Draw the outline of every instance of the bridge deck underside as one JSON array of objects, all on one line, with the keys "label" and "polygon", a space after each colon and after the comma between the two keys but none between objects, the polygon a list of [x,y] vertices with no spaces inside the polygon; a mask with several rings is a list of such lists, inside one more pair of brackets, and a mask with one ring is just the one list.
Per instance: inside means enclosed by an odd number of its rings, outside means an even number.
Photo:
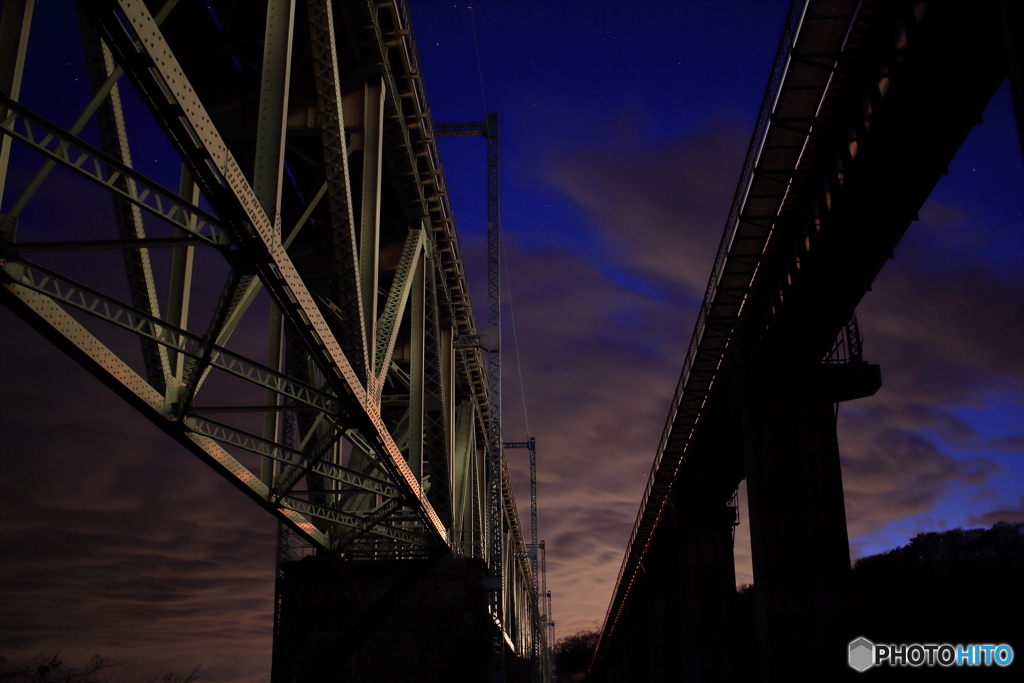
[{"label": "bridge deck underside", "polygon": [[724,505],[746,473],[743,448],[722,447],[717,432],[740,433],[745,394],[769,371],[803,382],[808,392],[822,390],[814,378],[817,366],[888,258],[1003,79],[1005,67],[994,3],[909,3],[795,1],[696,329],[602,633],[595,666],[614,648],[623,614],[632,609],[633,586],[648,579],[640,568],[650,550],[677,532],[662,529],[668,507],[713,496],[708,506]]}]

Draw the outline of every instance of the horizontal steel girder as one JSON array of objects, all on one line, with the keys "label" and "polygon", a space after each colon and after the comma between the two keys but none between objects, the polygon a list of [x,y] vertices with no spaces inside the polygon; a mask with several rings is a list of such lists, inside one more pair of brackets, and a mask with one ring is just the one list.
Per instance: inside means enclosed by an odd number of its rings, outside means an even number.
[{"label": "horizontal steel girder", "polygon": [[[154,317],[85,286],[71,281],[54,272],[33,264],[9,260],[3,267],[3,271],[15,282],[137,334],[154,340],[192,358],[200,359],[207,355],[204,340],[193,333],[173,327]],[[272,390],[291,399],[325,412],[334,413],[341,407],[336,396],[301,383],[285,375],[221,347],[214,347],[209,354],[210,364],[232,375]]]},{"label": "horizontal steel girder", "polygon": [[[213,246],[227,247],[231,242],[217,218],[168,191],[157,183],[48,121],[0,92],[0,103],[8,112],[0,127],[0,132],[22,142],[63,166],[100,185],[109,191],[125,198],[133,204]],[[120,186],[124,179],[128,181],[127,189]]]}]

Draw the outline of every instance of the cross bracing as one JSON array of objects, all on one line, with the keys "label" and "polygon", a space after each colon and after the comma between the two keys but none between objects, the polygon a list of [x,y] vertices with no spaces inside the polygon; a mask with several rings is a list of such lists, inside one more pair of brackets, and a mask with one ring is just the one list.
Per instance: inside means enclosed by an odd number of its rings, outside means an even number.
[{"label": "cross bracing", "polygon": [[[0,296],[6,305],[149,419],[298,534],[302,544],[347,558],[411,558],[440,553],[491,560],[487,529],[498,529],[503,557],[519,557],[526,549],[503,456],[488,443],[493,409],[485,349],[456,345],[455,339],[479,336],[433,126],[404,1],[273,0],[242,6],[229,0],[85,0],[65,10],[77,15],[91,92],[78,103],[62,92],[76,118],[70,127],[54,105],[37,97],[48,84],[0,84],[0,139],[34,153],[34,166],[2,164]],[[535,652],[544,637],[529,562],[505,562],[495,594],[503,607],[494,614],[503,638],[517,654]],[[83,213],[81,225],[55,224],[41,202],[54,192]],[[502,463],[496,482],[502,504],[496,514],[487,505],[487,459]],[[22,23],[6,36],[31,33],[31,1],[9,0],[25,11],[4,11]],[[0,47],[21,80],[27,54],[20,43]],[[140,161],[139,147],[159,155],[160,167]],[[161,130],[161,139],[142,138],[141,130]]]}]

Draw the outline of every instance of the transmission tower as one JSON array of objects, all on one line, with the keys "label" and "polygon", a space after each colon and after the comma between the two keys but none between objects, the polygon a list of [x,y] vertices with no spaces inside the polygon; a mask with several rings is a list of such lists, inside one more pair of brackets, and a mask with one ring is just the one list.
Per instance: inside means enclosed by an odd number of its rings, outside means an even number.
[{"label": "transmission tower", "polygon": [[[487,528],[489,605],[498,626],[492,636],[492,656],[491,683],[504,682],[504,639],[502,634],[503,584],[504,572],[502,514],[503,497],[502,484],[503,471],[501,429],[501,352],[500,249],[501,240],[500,219],[498,114],[489,112],[483,122],[435,124],[435,135],[440,137],[481,135],[487,140],[487,231],[488,253],[488,315],[487,344],[482,345],[487,352],[489,406],[486,489],[488,516]],[[480,345],[480,339],[461,339],[456,341],[456,347]]]}]

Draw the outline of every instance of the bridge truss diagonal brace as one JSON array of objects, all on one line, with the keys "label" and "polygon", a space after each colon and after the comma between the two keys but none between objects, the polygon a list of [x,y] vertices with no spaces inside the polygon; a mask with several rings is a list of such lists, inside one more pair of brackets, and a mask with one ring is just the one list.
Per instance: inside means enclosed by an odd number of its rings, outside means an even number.
[{"label": "bridge truss diagonal brace", "polygon": [[145,5],[131,0],[89,0],[88,5],[95,14],[99,28],[128,75],[168,133],[199,184],[222,216],[228,216],[226,228],[253,263],[261,280],[296,329],[339,397],[349,396],[358,407],[358,419],[386,468],[401,486],[433,538],[443,546],[448,546],[447,532],[384,425],[377,406],[369,396],[287,253],[277,232],[260,205],[252,189]]},{"label": "bridge truss diagonal brace", "polygon": [[243,465],[210,438],[192,432],[165,409],[164,397],[144,379],[51,299],[44,294],[15,283],[0,284],[0,300],[19,316],[153,423],[208,464],[260,505],[275,514],[318,547],[328,548],[329,539],[311,523],[294,511],[282,509],[269,501],[270,489]]},{"label": "bridge truss diagonal brace", "polygon": [[378,374],[376,378],[375,399],[379,402],[396,343],[404,312],[411,293],[420,260],[419,256],[424,248],[426,240],[424,230],[410,230],[384,310],[377,325],[376,349],[375,354],[378,366]]},{"label": "bridge truss diagonal brace", "polygon": [[[110,86],[105,100],[95,113],[102,146],[108,154],[119,160],[128,168],[132,168],[132,159],[118,84]],[[136,307],[156,316],[160,317],[160,307],[149,249],[140,246],[122,251],[133,303]],[[113,76],[117,69],[110,51],[87,21],[80,21],[86,65],[95,96],[104,90],[104,84]],[[169,355],[166,348],[146,339],[141,339],[144,363],[150,383],[164,394],[172,380]],[[114,215],[119,235],[124,239],[144,240],[147,236],[140,207],[113,194]],[[135,184],[121,179],[118,183],[130,196],[137,195]]]},{"label": "bridge truss diagonal brace", "polygon": [[150,315],[36,265],[8,260],[0,270],[20,285],[108,322],[143,337],[148,338],[181,354],[198,359],[209,358],[209,368],[217,368],[244,380],[249,381],[321,411],[336,412],[340,407],[336,397],[256,362],[215,345],[208,349],[203,339],[182,329],[176,328]]},{"label": "bridge truss diagonal brace", "polygon": [[[6,111],[6,117],[0,124],[0,133],[18,140],[53,161],[97,184],[157,217],[213,246],[228,247],[230,241],[218,219],[194,204],[171,193],[154,181],[21,105],[0,92],[0,103]],[[134,191],[127,190],[128,186],[134,186]]]},{"label": "bridge truss diagonal brace", "polygon": [[[370,519],[285,495],[278,497],[261,480],[215,441],[223,441],[255,453],[298,466],[308,460],[308,455],[237,431],[229,427],[190,416],[181,422],[167,407],[161,394],[76,321],[47,295],[17,283],[5,283],[0,296],[11,309],[160,428],[203,460],[259,504],[319,547],[331,550],[333,540],[303,517],[303,513],[352,528],[359,533],[369,533],[416,546],[425,546],[426,537],[381,523],[381,519]],[[396,485],[319,460],[310,469],[316,473],[344,484],[377,493],[393,501],[389,509],[396,509],[404,499],[404,493]]]},{"label": "bridge truss diagonal brace", "polygon": [[337,44],[332,0],[309,0],[307,4],[310,41],[320,121],[321,137],[330,217],[333,234],[339,281],[339,296],[356,314],[342,324],[348,347],[356,353],[354,370],[364,372],[367,379],[367,386],[372,387],[373,370],[367,338],[367,325],[372,322],[364,311],[367,297],[375,296],[376,288],[364,293],[361,272],[361,259],[356,243],[357,227],[354,214],[351,183],[337,55]]},{"label": "bridge truss diagonal brace", "polygon": [[[292,467],[309,471],[337,482],[392,499],[400,499],[403,495],[398,487],[388,482],[324,460],[316,455],[283,446],[278,443],[250,434],[221,423],[189,414],[185,419],[185,424],[193,431],[219,441],[229,443],[243,449],[286,464]],[[291,487],[281,487],[282,495],[288,493]]]}]

